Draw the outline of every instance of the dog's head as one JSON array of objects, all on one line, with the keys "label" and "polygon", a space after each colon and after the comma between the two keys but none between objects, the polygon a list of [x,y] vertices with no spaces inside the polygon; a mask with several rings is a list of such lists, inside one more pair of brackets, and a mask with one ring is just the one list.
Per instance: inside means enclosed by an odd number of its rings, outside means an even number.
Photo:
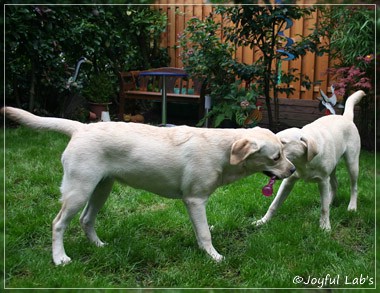
[{"label": "dog's head", "polygon": [[246,168],[248,172],[252,173],[257,172],[262,172],[271,177],[275,176],[280,179],[288,177],[295,171],[295,167],[286,157],[283,152],[283,148],[279,139],[269,130],[259,128],[255,128],[252,137],[239,139],[232,144],[230,155],[230,165],[238,165],[240,164]]},{"label": "dog's head", "polygon": [[293,163],[297,165],[297,163],[304,164],[311,161],[318,153],[318,146],[314,139],[306,135],[301,129],[297,128],[290,128],[275,134],[280,140],[283,145],[284,151],[285,156]]}]

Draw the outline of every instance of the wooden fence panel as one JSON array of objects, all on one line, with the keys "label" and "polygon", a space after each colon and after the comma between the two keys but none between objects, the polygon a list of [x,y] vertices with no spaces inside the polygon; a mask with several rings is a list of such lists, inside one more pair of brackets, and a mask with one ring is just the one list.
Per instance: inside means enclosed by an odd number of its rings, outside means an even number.
[{"label": "wooden fence panel", "polygon": [[[315,100],[286,99],[279,99],[279,106],[280,110],[279,113],[280,129],[277,130],[282,130],[291,127],[298,127],[300,128],[308,124],[325,115],[324,112],[319,110],[319,101]],[[354,109],[354,122],[359,126],[360,116],[360,107],[356,106]],[[268,127],[269,125],[267,112],[263,110],[263,119],[259,125],[263,127]],[[343,109],[335,109],[337,114],[343,114]],[[265,99],[259,99],[264,105]],[[271,102],[272,108],[274,107],[273,102]]]},{"label": "wooden fence panel", "polygon": [[[208,4],[204,4],[203,0],[156,0],[155,5],[156,8],[167,14],[168,18],[168,24],[166,32],[162,35],[162,46],[167,47],[171,61],[170,66],[177,67],[183,67],[182,63],[180,59],[180,50],[178,47],[178,37],[183,31],[189,18],[196,17],[202,19],[209,15],[214,6]],[[309,91],[304,87],[302,87],[300,80],[289,85],[295,89],[294,94],[287,96],[283,93],[279,98],[284,98],[308,100],[315,100],[319,95],[320,88],[326,93],[331,93],[330,88],[329,77],[326,73],[327,68],[331,65],[332,62],[327,54],[323,56],[317,56],[309,52],[305,56],[293,61],[283,61],[281,66],[284,72],[291,68],[298,68],[297,73],[301,73],[308,76],[312,82],[320,81],[321,83],[317,85],[313,85]],[[312,15],[294,22],[294,24],[291,28],[284,31],[285,35],[297,41],[297,34],[306,35],[310,33],[310,30],[320,18],[320,12],[316,11]],[[236,55],[237,60],[250,64],[256,61],[261,56],[259,51],[246,47],[238,49]],[[304,0],[299,2],[310,4],[311,1]]]}]

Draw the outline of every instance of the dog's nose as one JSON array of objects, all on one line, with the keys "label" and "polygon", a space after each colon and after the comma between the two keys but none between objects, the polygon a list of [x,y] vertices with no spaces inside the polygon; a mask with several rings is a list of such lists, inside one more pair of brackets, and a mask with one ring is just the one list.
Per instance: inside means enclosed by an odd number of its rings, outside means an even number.
[{"label": "dog's nose", "polygon": [[296,171],[296,167],[292,167],[290,170],[291,175],[292,174]]}]

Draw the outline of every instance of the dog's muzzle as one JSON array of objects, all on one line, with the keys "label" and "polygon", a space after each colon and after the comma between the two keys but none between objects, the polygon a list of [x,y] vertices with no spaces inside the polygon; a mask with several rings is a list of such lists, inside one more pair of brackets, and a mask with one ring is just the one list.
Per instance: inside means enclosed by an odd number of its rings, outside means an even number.
[{"label": "dog's muzzle", "polygon": [[279,178],[271,172],[267,171],[265,171],[263,172],[266,176],[271,177],[275,176],[277,180]]},{"label": "dog's muzzle", "polygon": [[296,170],[296,169],[297,168],[293,167],[289,170],[290,174],[291,175],[283,177],[279,177],[275,174],[269,171],[264,171],[263,173],[267,176],[273,178],[271,177],[275,177],[277,181],[277,179],[283,179],[292,175]]}]

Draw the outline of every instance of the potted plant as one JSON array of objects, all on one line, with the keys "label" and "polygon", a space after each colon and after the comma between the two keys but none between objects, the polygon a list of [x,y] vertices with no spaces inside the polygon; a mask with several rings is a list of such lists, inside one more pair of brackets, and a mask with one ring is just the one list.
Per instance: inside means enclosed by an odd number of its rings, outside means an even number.
[{"label": "potted plant", "polygon": [[91,112],[95,113],[98,119],[100,118],[103,111],[108,113],[108,107],[111,103],[111,99],[114,93],[114,88],[112,80],[106,72],[101,72],[91,76],[87,84],[83,89],[83,94],[85,98],[89,101],[89,107]]},{"label": "potted plant", "polygon": [[213,101],[212,102],[213,106],[210,112],[200,121],[199,125],[202,125],[206,119],[211,118],[213,127],[232,128],[238,128],[242,127],[247,128],[255,127],[261,119],[260,117],[256,117],[258,109],[257,104],[257,100],[261,92],[254,84],[247,88],[241,86],[241,81],[239,80],[226,86],[222,92],[215,91],[210,95]]}]

